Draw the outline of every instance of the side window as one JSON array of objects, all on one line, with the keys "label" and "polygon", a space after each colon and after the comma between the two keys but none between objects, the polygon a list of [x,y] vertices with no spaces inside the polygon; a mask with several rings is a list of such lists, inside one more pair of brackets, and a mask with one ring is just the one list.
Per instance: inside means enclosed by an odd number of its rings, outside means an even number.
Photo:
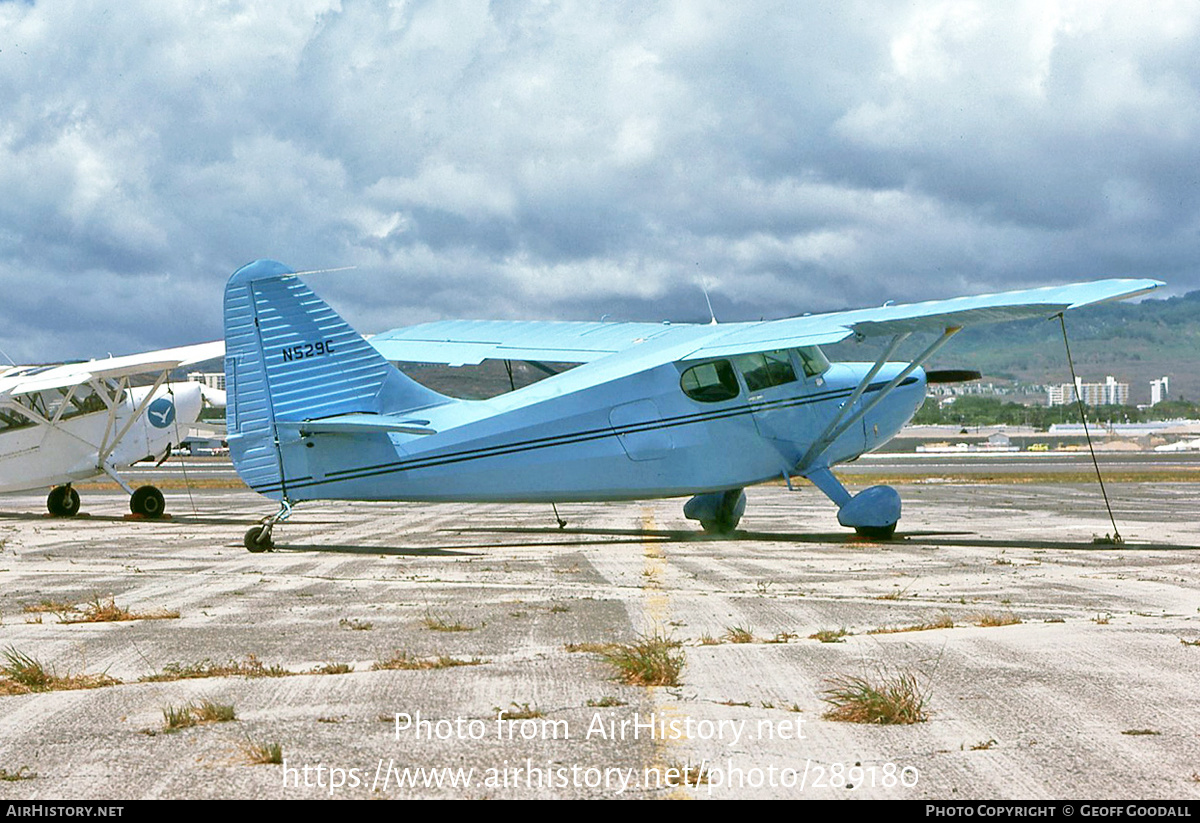
[{"label": "side window", "polygon": [[819,347],[815,346],[800,347],[796,350],[806,376],[811,377],[822,374],[829,369],[831,364]]},{"label": "side window", "polygon": [[738,397],[740,390],[732,365],[727,360],[717,360],[688,368],[682,374],[680,380],[681,389],[689,398],[702,402],[719,402]]},{"label": "side window", "polygon": [[797,379],[788,351],[781,350],[738,356],[735,360],[745,379],[748,390],[753,391],[793,382]]}]

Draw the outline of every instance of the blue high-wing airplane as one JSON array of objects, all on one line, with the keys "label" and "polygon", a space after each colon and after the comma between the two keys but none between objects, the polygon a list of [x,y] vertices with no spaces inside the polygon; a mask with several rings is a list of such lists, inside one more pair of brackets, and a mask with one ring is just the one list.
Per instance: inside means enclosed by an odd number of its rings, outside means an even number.
[{"label": "blue high-wing airplane", "polygon": [[[807,477],[838,506],[838,522],[870,536],[892,537],[902,509],[896,490],[876,485],[851,496],[830,469],[877,448],[898,433],[924,401],[927,378],[921,365],[965,325],[1054,316],[1069,309],[1146,293],[1164,284],[1146,279],[1113,280],[767,321],[714,324],[459,321],[433,322],[364,339],[283,264],[260,259],[234,272],[225,290],[227,433],[234,466],[248,486],[281,503],[279,510],[248,531],[244,543],[252,553],[272,548],[272,530],[297,502],[316,499],[485,502],[607,501],[690,496],[683,513],[711,532],[732,532],[745,510],[744,487],[775,478]],[[510,393],[479,401],[451,398],[419,385],[389,361],[474,364],[488,358],[583,364]],[[819,348],[851,336],[891,338],[876,363],[830,363]],[[938,338],[910,363],[886,361],[913,332],[935,332]]]}]

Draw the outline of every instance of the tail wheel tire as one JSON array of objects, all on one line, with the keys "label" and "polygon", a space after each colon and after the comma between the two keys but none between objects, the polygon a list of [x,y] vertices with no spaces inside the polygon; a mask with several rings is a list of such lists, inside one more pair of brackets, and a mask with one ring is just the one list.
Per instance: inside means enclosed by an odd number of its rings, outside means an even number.
[{"label": "tail wheel tire", "polygon": [[269,534],[263,539],[263,533],[266,527],[261,525],[250,528],[244,535],[244,545],[246,549],[252,553],[259,553],[270,550],[274,547]]},{"label": "tail wheel tire", "polygon": [[132,513],[141,515],[148,519],[156,519],[162,516],[165,510],[165,500],[161,492],[154,486],[144,486],[135,490],[130,499],[130,508]]},{"label": "tail wheel tire", "polygon": [[80,508],[80,499],[78,494],[71,486],[59,486],[52,489],[47,499],[47,508],[51,515],[58,517],[71,517],[77,514]]}]

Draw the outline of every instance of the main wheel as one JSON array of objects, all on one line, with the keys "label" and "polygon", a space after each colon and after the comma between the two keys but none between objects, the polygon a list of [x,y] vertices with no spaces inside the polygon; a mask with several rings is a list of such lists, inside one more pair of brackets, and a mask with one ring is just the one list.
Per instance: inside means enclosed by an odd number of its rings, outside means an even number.
[{"label": "main wheel", "polygon": [[57,517],[71,517],[77,514],[80,508],[80,499],[78,493],[69,485],[53,487],[47,498],[47,507],[50,514]]},{"label": "main wheel", "polygon": [[859,536],[877,540],[892,540],[898,524],[894,523],[884,527],[873,527],[861,526],[854,529]]},{"label": "main wheel", "polygon": [[144,486],[136,489],[130,499],[130,508],[132,513],[141,515],[149,519],[156,519],[162,516],[165,510],[165,500],[162,494],[155,486]]},{"label": "main wheel", "polygon": [[244,545],[247,550],[253,553],[260,553],[272,549],[274,546],[269,534],[263,539],[263,533],[266,527],[262,525],[251,527],[244,535]]}]

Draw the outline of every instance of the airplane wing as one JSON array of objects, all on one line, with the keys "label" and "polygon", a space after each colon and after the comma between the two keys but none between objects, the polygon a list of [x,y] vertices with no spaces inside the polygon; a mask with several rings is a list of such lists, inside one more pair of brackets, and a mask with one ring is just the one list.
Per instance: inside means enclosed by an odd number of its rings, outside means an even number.
[{"label": "airplane wing", "polygon": [[568,363],[589,362],[672,333],[673,329],[691,326],[687,324],[616,322],[502,321],[455,320],[433,322],[383,333],[370,338],[370,343],[388,360],[409,362],[442,363],[455,366],[478,364],[486,359],[532,360]]},{"label": "airplane wing", "polygon": [[68,388],[85,382],[93,377],[115,378],[141,374],[154,374],[224,356],[224,341],[199,344],[120,357],[116,357],[12,373],[0,378],[0,397],[33,393],[58,388]]},{"label": "airplane wing", "polygon": [[942,332],[948,328],[1051,316],[1069,309],[1143,295],[1165,284],[1147,279],[1115,279],[1068,285],[755,322],[741,322],[713,325],[686,324],[557,322],[541,321],[442,321],[389,331],[369,340],[388,360],[456,365],[477,364],[488,358],[588,363],[650,342],[673,350],[673,360],[702,359],[800,346],[833,344],[855,334],[867,337],[921,331]]}]

